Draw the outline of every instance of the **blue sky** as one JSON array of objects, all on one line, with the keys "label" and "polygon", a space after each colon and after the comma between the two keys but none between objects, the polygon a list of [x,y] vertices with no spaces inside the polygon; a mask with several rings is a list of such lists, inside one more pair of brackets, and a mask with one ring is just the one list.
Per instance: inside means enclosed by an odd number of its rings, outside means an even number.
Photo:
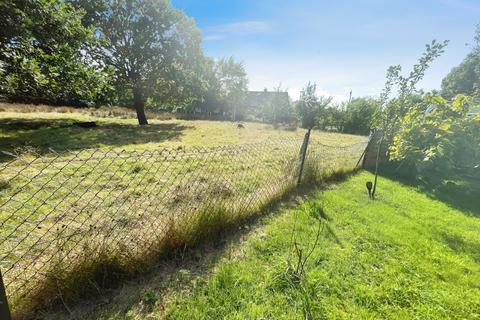
[{"label": "blue sky", "polygon": [[441,80],[451,68],[459,64],[470,50],[468,43],[472,43],[475,25],[480,23],[480,0],[406,0],[402,1],[372,0],[355,1],[351,0],[324,1],[302,0],[291,1],[267,0],[172,0],[173,5],[194,18],[204,37],[203,44],[206,54],[213,57],[232,56],[244,63],[249,76],[249,88],[253,90],[271,89],[281,83],[293,98],[297,98],[302,87],[309,81],[317,82],[320,94],[332,95],[338,100],[346,99],[351,89],[354,96],[378,95],[382,88],[387,67],[393,64],[401,64],[407,73],[423,51],[425,44],[434,39],[451,41],[445,52],[430,69],[419,87],[429,90],[440,87]]}]

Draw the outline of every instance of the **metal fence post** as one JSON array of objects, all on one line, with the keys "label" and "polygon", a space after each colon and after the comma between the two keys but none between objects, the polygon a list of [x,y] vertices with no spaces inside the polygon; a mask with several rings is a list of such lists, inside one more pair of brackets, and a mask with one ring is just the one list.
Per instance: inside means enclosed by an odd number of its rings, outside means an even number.
[{"label": "metal fence post", "polygon": [[3,320],[11,320],[11,315],[9,307],[4,284],[2,275],[0,270],[0,319]]},{"label": "metal fence post", "polygon": [[308,129],[307,133],[305,135],[301,150],[300,168],[297,182],[297,186],[299,186],[301,183],[304,166],[309,140],[311,132],[311,129]]}]

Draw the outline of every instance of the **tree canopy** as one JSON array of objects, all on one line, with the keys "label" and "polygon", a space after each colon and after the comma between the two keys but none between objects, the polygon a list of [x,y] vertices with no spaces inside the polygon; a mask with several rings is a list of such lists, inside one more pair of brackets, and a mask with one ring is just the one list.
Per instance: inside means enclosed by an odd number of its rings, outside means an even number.
[{"label": "tree canopy", "polygon": [[0,95],[8,99],[21,102],[39,102],[53,104],[88,105],[100,100],[108,89],[109,74],[100,72],[95,64],[93,64],[89,52],[95,41],[93,29],[82,25],[83,11],[78,11],[68,3],[60,0],[39,1],[25,0],[14,1],[8,0],[0,4],[0,41]]},{"label": "tree canopy", "polygon": [[300,118],[301,124],[303,128],[311,129],[316,126],[325,127],[324,117],[326,108],[329,106],[332,100],[332,97],[318,96],[317,93],[317,84],[309,82],[302,90],[300,94],[300,99],[297,101],[296,106],[297,113]]},{"label": "tree canopy", "polygon": [[424,99],[411,108],[407,114],[401,119],[399,128],[390,147],[391,160],[406,161],[408,168],[416,169],[413,173],[425,170],[433,170],[444,174],[455,169],[465,169],[472,170],[480,164],[480,116],[469,116],[469,110],[471,105],[468,97],[464,95],[457,95],[451,103],[439,96],[433,96],[427,95]]},{"label": "tree canopy", "polygon": [[102,60],[106,66],[113,66],[117,88],[127,90],[127,99],[132,99],[138,118],[139,124],[148,124],[145,114],[145,105],[148,98],[153,102],[174,102],[179,96],[184,99],[194,99],[195,95],[190,92],[202,87],[199,71],[203,62],[203,54],[200,46],[201,36],[193,21],[177,10],[173,8],[167,0],[110,0],[106,10],[100,19],[98,30],[102,44],[101,48]]},{"label": "tree canopy", "polygon": [[475,42],[472,50],[462,62],[460,65],[452,69],[450,73],[442,80],[442,95],[450,99],[459,94],[466,94],[480,100],[480,25],[478,25],[476,31]]}]

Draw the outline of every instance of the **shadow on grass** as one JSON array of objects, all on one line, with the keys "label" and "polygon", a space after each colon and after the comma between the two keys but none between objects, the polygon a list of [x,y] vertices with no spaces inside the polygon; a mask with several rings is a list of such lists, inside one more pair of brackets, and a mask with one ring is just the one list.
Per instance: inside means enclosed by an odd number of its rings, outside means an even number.
[{"label": "shadow on grass", "polygon": [[444,241],[452,251],[459,253],[464,253],[470,256],[476,263],[480,263],[480,244],[465,240],[462,236],[445,233],[442,236]]},{"label": "shadow on grass", "polygon": [[[189,128],[189,126],[172,123],[152,124],[145,126],[141,126],[129,124],[123,124],[105,123],[99,122],[96,127],[90,128],[83,128],[77,125],[80,121],[72,119],[36,119],[4,118],[0,120],[0,151],[12,152],[19,147],[33,147],[35,151],[41,154],[49,152],[49,147],[59,152],[66,150],[92,148],[106,146],[116,147],[126,145],[147,143],[152,142],[156,143],[169,140],[174,140],[181,136],[183,131]],[[0,155],[0,162],[7,160],[8,157]]]},{"label": "shadow on grass", "polygon": [[457,209],[465,213],[480,217],[480,177],[477,176],[458,173],[447,176],[434,175],[419,177],[415,179],[404,176],[393,167],[385,164],[379,171],[380,175],[391,180],[397,181],[405,185],[418,188],[428,196],[433,199],[441,201],[453,208]]},{"label": "shadow on grass", "polygon": [[[95,285],[97,292],[93,291],[89,298],[81,296],[76,300],[61,304],[55,303],[42,310],[36,310],[40,319],[54,320],[69,319],[98,319],[99,317],[111,319],[123,319],[134,309],[139,315],[147,316],[155,307],[158,312],[165,311],[170,297],[174,293],[192,291],[197,281],[204,281],[207,276],[212,273],[220,259],[234,259],[242,249],[241,244],[254,235],[262,232],[261,228],[269,222],[268,215],[273,215],[283,210],[298,208],[303,201],[308,201],[316,192],[327,189],[332,183],[341,183],[357,172],[337,172],[326,178],[319,184],[303,184],[296,190],[282,196],[268,204],[262,211],[240,220],[238,224],[228,226],[191,246],[183,246],[179,248],[173,248],[166,253],[159,256],[156,264],[146,270],[137,272],[133,277],[125,278],[120,275],[117,281],[109,282],[105,287]],[[329,226],[328,233],[343,248],[341,241]]]}]

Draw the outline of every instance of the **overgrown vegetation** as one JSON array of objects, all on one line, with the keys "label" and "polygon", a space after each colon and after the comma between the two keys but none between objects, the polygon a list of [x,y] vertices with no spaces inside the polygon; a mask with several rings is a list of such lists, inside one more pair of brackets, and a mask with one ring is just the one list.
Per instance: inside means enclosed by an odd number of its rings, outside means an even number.
[{"label": "overgrown vegetation", "polygon": [[397,162],[398,168],[402,167],[402,171],[410,176],[436,174],[442,173],[446,177],[451,174],[463,173],[479,177],[480,149],[479,136],[480,116],[469,113],[475,105],[475,99],[459,94],[450,102],[435,94],[431,93],[426,94],[417,89],[417,85],[433,61],[443,53],[448,41],[441,43],[434,41],[426,47],[425,52],[407,76],[401,75],[402,66],[391,66],[387,72],[387,80],[380,99],[380,106],[376,111],[373,123],[379,144],[378,149],[382,154],[381,158]]},{"label": "overgrown vegetation", "polygon": [[480,116],[468,116],[470,108],[469,98],[458,94],[451,103],[438,96],[425,98],[424,102],[418,104],[411,108],[401,121],[399,129],[389,150],[392,161],[400,161],[405,168],[404,172],[411,170],[408,174],[414,176],[418,173],[438,176],[440,173],[446,177],[450,174],[454,174],[461,171],[474,175],[478,175],[480,171]]},{"label": "overgrown vegetation", "polygon": [[441,93],[445,98],[450,99],[454,98],[458,94],[462,94],[470,96],[480,102],[480,27],[480,23],[477,27],[475,38],[472,46],[472,50],[463,61],[460,65],[451,70],[451,71],[443,80]]},{"label": "overgrown vegetation", "polygon": [[[23,124],[24,130],[2,130],[3,142],[11,140],[11,152],[18,152],[17,160],[6,155],[1,170],[2,179],[9,182],[1,188],[1,216],[4,227],[0,233],[6,255],[3,264],[4,276],[13,308],[19,315],[58,300],[68,303],[95,290],[95,286],[103,287],[147,269],[161,256],[169,252],[193,246],[205,238],[215,237],[220,231],[264,210],[292,191],[295,186],[299,152],[304,131],[294,132],[278,130],[258,124],[245,124],[249,132],[221,122],[154,121],[147,127],[134,126],[134,120],[94,118],[99,125],[89,129],[74,126],[79,119],[90,120],[92,116],[48,113],[42,121],[37,113],[35,120],[28,119],[28,114],[4,113],[6,123],[17,129]],[[346,136],[313,131],[304,176],[304,183],[315,184],[340,171],[352,170],[365,147],[363,143],[354,148],[341,148],[354,141],[365,142],[365,137]],[[206,131],[224,132],[222,142],[251,144],[196,150],[190,146],[212,145],[215,139],[202,137]],[[106,147],[102,150],[62,151],[66,148],[94,146]],[[22,141],[28,142],[30,149],[16,150]],[[115,145],[132,151],[113,150],[107,145]],[[329,140],[334,143],[330,148],[322,144]],[[169,143],[170,148],[151,150]],[[174,138],[180,147],[172,148]],[[44,153],[39,160],[35,153]],[[161,130],[164,126],[172,126],[167,130]],[[49,150],[53,145],[58,151]],[[316,142],[321,137],[322,145]]]}]

